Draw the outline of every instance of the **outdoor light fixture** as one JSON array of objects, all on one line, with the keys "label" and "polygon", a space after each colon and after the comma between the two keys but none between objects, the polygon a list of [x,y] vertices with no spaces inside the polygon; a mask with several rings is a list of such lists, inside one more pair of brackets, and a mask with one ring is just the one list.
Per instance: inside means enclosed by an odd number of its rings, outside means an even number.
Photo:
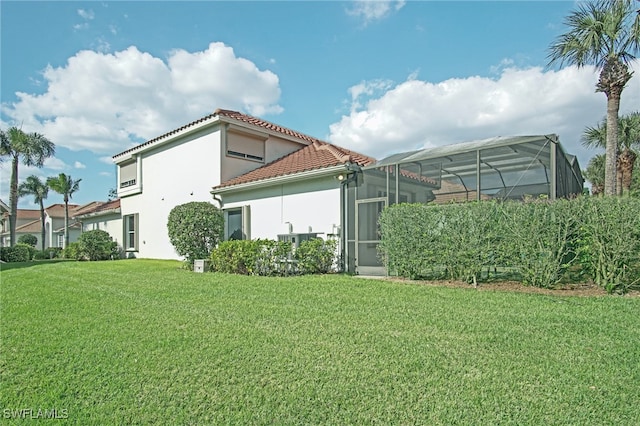
[{"label": "outdoor light fixture", "polygon": [[341,174],[337,176],[337,179],[340,181],[346,180],[344,179],[346,178],[344,174]]}]

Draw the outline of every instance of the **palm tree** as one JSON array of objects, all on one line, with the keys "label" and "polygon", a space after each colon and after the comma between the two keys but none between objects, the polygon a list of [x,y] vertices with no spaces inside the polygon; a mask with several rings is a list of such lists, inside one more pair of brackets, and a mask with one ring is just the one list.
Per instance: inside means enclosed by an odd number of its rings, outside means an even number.
[{"label": "palm tree", "polygon": [[[618,155],[616,161],[616,186],[618,195],[628,195],[630,190],[637,153],[633,150],[637,147],[640,148],[640,112],[633,112],[633,113],[620,117],[618,121],[618,128],[617,149]],[[587,127],[584,132],[582,137],[583,145],[589,147],[595,147],[602,148],[606,146],[607,125],[605,119],[597,127]]]},{"label": "palm tree", "polygon": [[47,179],[47,185],[54,191],[64,196],[65,210],[65,249],[69,244],[69,224],[68,205],[69,199],[71,199],[73,194],[79,190],[79,184],[82,179],[75,180],[63,173],[61,173],[56,177],[51,177]]},{"label": "palm tree", "polygon": [[561,67],[565,63],[578,66],[595,65],[600,71],[596,92],[604,92],[607,97],[607,125],[605,182],[604,191],[605,195],[616,195],[617,142],[618,114],[622,91],[632,75],[628,65],[640,48],[640,14],[636,11],[632,0],[595,0],[590,2],[580,3],[577,10],[574,11],[564,20],[570,31],[562,35],[550,46],[549,64],[559,63]]},{"label": "palm tree", "polygon": [[583,171],[583,175],[586,180],[590,182],[592,186],[591,191],[594,196],[602,194],[604,187],[604,179],[605,157],[602,153],[593,157],[589,162],[587,168]]},{"label": "palm tree", "polygon": [[15,127],[11,127],[5,132],[0,130],[0,157],[11,157],[12,165],[12,169],[10,181],[10,214],[9,218],[10,230],[10,245],[13,246],[15,242],[18,196],[18,163],[22,160],[23,165],[30,166],[42,167],[45,160],[55,154],[55,144],[42,135],[37,133],[26,133]]},{"label": "palm tree", "polygon": [[41,231],[41,243],[42,251],[45,251],[45,240],[46,236],[45,225],[45,214],[43,201],[47,198],[49,189],[46,183],[43,183],[38,176],[30,175],[18,188],[18,194],[20,197],[28,195],[33,195],[35,203],[38,203],[40,207]]}]

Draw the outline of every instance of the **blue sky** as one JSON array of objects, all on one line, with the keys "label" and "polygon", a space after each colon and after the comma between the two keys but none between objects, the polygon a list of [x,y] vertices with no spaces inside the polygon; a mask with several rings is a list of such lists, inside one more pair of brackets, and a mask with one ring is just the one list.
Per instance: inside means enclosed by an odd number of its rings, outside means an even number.
[{"label": "blue sky", "polygon": [[[1,128],[14,125],[43,134],[57,144],[57,154],[42,169],[20,168],[21,180],[33,173],[44,177],[64,172],[83,182],[73,201],[79,203],[106,199],[110,188],[115,188],[115,169],[110,156],[222,108],[238,110],[378,158],[397,152],[497,136],[556,133],[567,151],[577,155],[583,169],[595,152],[581,147],[579,139],[584,127],[596,125],[606,114],[606,96],[593,90],[598,74],[591,68],[546,68],[548,47],[564,29],[563,18],[576,6],[574,1],[388,1],[342,2],[337,1],[179,2],[145,1],[63,2],[1,1]],[[623,94],[621,114],[637,110],[640,103],[639,65],[634,63],[635,74]],[[0,198],[8,202],[8,169],[6,161],[0,170]],[[35,207],[27,197],[19,202],[24,209]],[[51,193],[47,202],[61,202],[61,196]]]}]

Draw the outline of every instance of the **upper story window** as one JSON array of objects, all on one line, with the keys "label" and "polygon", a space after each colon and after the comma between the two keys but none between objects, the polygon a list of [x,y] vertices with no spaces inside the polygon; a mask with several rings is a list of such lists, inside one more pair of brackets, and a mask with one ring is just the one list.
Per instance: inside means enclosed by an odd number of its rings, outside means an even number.
[{"label": "upper story window", "polygon": [[137,182],[137,161],[131,161],[131,162],[120,164],[120,170],[119,187],[124,188],[135,185]]},{"label": "upper story window", "polygon": [[229,156],[260,162],[264,162],[265,154],[265,137],[240,132],[230,128],[227,132],[227,145],[226,154]]},{"label": "upper story window", "polygon": [[117,191],[119,197],[123,197],[140,193],[142,189],[140,179],[140,157],[134,157],[118,163],[118,186]]}]

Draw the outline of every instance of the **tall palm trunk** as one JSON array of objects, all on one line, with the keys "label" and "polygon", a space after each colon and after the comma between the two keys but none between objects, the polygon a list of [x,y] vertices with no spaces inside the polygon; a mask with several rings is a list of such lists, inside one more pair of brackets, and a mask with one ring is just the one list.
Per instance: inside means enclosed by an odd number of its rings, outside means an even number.
[{"label": "tall palm trunk", "polygon": [[46,232],[45,227],[45,214],[43,201],[41,198],[39,201],[40,207],[41,229],[41,249],[44,253],[45,247]]},{"label": "tall palm trunk", "polygon": [[67,248],[69,244],[69,224],[68,207],[68,203],[69,199],[67,194],[66,193],[64,197],[65,209],[65,225],[64,248]]},{"label": "tall palm trunk", "polygon": [[621,185],[622,195],[628,195],[630,191],[633,175],[633,170],[635,166],[635,162],[637,158],[637,154],[629,149],[624,149],[619,156],[619,167],[621,174]]},{"label": "tall palm trunk", "polygon": [[618,57],[614,56],[610,56],[607,60],[600,74],[598,82],[596,86],[596,91],[604,92],[607,97],[607,112],[605,153],[606,157],[605,168],[604,194],[611,196],[616,195],[618,148],[618,115],[621,95],[626,84],[631,77],[628,66]]},{"label": "tall palm trunk", "polygon": [[10,232],[10,246],[14,246],[16,242],[17,215],[18,193],[18,155],[13,155],[12,162],[12,172],[10,182],[10,210],[11,210],[9,218]]},{"label": "tall palm trunk", "polygon": [[617,158],[618,122],[618,114],[620,102],[620,91],[614,90],[606,91],[607,99],[607,137],[605,149],[606,160],[605,165],[605,171],[604,194],[612,196],[617,194],[616,188],[617,178]]}]

